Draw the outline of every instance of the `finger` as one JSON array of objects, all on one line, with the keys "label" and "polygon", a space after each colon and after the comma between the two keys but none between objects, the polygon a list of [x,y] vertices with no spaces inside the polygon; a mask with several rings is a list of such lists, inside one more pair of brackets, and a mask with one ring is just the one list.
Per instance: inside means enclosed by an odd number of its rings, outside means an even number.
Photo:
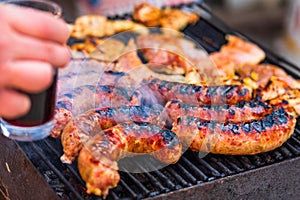
[{"label": "finger", "polygon": [[2,72],[3,76],[1,76],[0,85],[7,87],[18,89],[26,92],[35,93],[42,91],[49,87],[52,82],[53,76],[53,67],[49,64],[44,62],[32,61],[16,61],[7,64]]},{"label": "finger", "polygon": [[30,98],[25,95],[12,90],[7,89],[3,89],[1,90],[0,91],[0,116],[6,118],[10,119],[19,117],[26,114],[29,110],[30,108]]},{"label": "finger", "polygon": [[21,33],[47,40],[51,40],[63,44],[65,44],[69,36],[70,32],[68,28],[66,23],[62,20],[54,17],[52,14],[37,10],[27,9],[22,8],[14,6],[8,6],[7,13],[6,14],[10,15],[9,18],[12,25],[15,30]]},{"label": "finger", "polygon": [[16,49],[15,56],[16,59],[27,59],[38,60],[50,63],[51,64],[56,67],[63,67],[69,62],[71,55],[69,48],[69,47],[61,45],[51,42],[43,40],[36,39],[32,37],[28,37],[19,35],[16,40],[16,44],[18,44],[18,45],[14,47]]}]

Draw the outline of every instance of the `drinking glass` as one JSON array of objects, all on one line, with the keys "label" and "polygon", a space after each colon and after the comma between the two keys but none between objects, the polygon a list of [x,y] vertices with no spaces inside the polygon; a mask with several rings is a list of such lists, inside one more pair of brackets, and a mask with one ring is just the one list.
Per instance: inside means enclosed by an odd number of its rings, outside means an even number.
[{"label": "drinking glass", "polygon": [[[19,91],[29,96],[31,102],[31,106],[30,110],[26,115],[16,119],[8,119],[0,118],[0,127],[3,134],[4,135],[9,138],[21,141],[30,141],[39,140],[49,136],[54,126],[54,116],[56,93],[57,73],[58,73],[57,69],[53,68],[54,73],[53,77],[53,81],[50,87],[43,91],[39,93],[30,93]],[[49,1],[37,0],[11,0],[4,3],[40,10],[47,12],[52,13],[54,17],[60,17],[62,10],[60,6],[54,3]]]}]

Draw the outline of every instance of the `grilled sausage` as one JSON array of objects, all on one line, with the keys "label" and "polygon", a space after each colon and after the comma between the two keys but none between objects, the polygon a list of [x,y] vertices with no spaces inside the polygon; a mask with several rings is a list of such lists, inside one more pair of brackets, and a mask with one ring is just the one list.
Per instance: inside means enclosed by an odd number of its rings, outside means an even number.
[{"label": "grilled sausage", "polygon": [[259,101],[240,102],[234,105],[211,105],[195,106],[188,104],[183,103],[177,100],[173,100],[168,102],[165,107],[165,110],[168,115],[171,122],[174,122],[178,117],[183,116],[191,116],[199,118],[204,121],[209,121],[214,120],[220,122],[229,122],[236,123],[247,122],[262,119],[266,115],[272,113],[272,108],[267,103]]},{"label": "grilled sausage", "polygon": [[60,97],[58,102],[56,106],[55,121],[55,126],[51,134],[51,136],[56,138],[60,136],[63,129],[66,125],[71,119],[73,114],[77,115],[78,114],[85,112],[90,109],[94,108],[111,107],[115,107],[123,105],[140,105],[138,93],[121,87],[117,87],[109,85],[101,85],[95,86],[89,85],[85,85],[75,88],[71,93],[67,93]]},{"label": "grilled sausage", "polygon": [[290,137],[293,132],[296,121],[295,117],[291,116],[282,108],[275,108],[271,114],[267,115],[261,120],[255,120],[251,122],[241,123],[233,124],[235,123],[230,123],[222,124],[215,121],[206,122],[198,118],[190,116],[185,116],[178,118],[176,122],[173,125],[172,131],[176,133],[180,139],[185,145],[189,145],[190,149],[194,151],[204,151],[219,154],[239,155],[254,154],[272,150],[280,146]]},{"label": "grilled sausage", "polygon": [[170,100],[180,100],[185,103],[196,104],[194,105],[213,104],[235,104],[242,101],[250,101],[252,97],[252,91],[248,88],[244,86],[231,85],[217,86],[200,86],[192,84],[188,84],[175,82],[171,82],[162,80],[156,78],[152,78],[146,82],[146,86],[155,91],[155,95],[158,101],[163,104]]},{"label": "grilled sausage", "polygon": [[97,135],[86,144],[80,153],[78,160],[78,166],[81,176],[86,183],[88,194],[92,193],[98,195],[107,196],[108,190],[116,186],[120,179],[118,172],[117,160],[132,153],[147,154],[151,154],[159,160],[165,163],[169,164],[177,162],[180,158],[182,154],[182,147],[176,135],[172,132],[168,130],[161,130],[158,126],[151,124],[122,123],[103,131],[105,132]]},{"label": "grilled sausage", "polygon": [[76,119],[76,124],[74,120],[69,121],[69,122],[64,129],[61,137],[62,145],[64,150],[64,154],[61,158],[62,162],[67,163],[71,163],[78,155],[83,145],[90,137],[94,135],[98,132],[105,129],[115,126],[119,123],[132,121],[139,123],[149,123],[156,124],[160,119],[161,109],[150,108],[142,106],[122,106],[114,108],[107,107],[99,109],[91,110],[83,114],[79,115]]}]

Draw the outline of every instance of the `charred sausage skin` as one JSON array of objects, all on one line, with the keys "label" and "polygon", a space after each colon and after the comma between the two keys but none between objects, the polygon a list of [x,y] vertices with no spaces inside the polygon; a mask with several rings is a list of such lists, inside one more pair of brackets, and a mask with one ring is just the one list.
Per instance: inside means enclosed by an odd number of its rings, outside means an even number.
[{"label": "charred sausage skin", "polygon": [[182,154],[182,147],[175,133],[169,130],[164,130],[153,124],[143,123],[144,124],[128,123],[122,123],[105,130],[94,137],[84,146],[80,153],[78,158],[79,170],[81,176],[86,183],[87,189],[87,193],[92,193],[98,195],[107,196],[109,189],[116,186],[120,179],[118,172],[117,160],[125,156],[131,155],[132,153],[139,154],[151,154],[162,162],[169,164],[177,162],[180,158]]},{"label": "charred sausage skin", "polygon": [[265,102],[257,101],[240,102],[234,105],[207,105],[197,106],[189,104],[183,103],[177,100],[173,100],[166,103],[165,110],[168,115],[171,122],[174,122],[178,117],[183,116],[192,116],[197,117],[204,121],[209,121],[213,120],[221,122],[230,122],[235,123],[248,122],[261,119],[266,115],[272,113],[272,107]]},{"label": "charred sausage skin", "polygon": [[232,105],[242,101],[250,101],[252,97],[252,93],[251,89],[245,86],[232,85],[212,86],[200,86],[198,85],[167,81],[156,78],[152,78],[144,82],[146,86],[153,90],[158,101],[163,104],[170,100],[181,100],[182,102],[196,105],[211,104],[228,104]]},{"label": "charred sausage skin", "polygon": [[114,108],[108,107],[97,109],[91,110],[85,113],[80,115],[76,118],[76,122],[71,119],[64,129],[61,138],[64,154],[60,159],[65,163],[71,163],[78,155],[81,149],[83,144],[91,137],[100,131],[114,126],[120,123],[133,121],[139,123],[149,123],[154,124],[158,123],[160,118],[161,110],[153,108],[142,106],[122,106]]},{"label": "charred sausage skin", "polygon": [[292,134],[296,123],[296,118],[289,114],[282,108],[274,108],[271,114],[267,115],[262,119],[249,122],[244,122],[235,124],[233,123],[225,123],[223,124],[216,121],[204,121],[198,118],[190,116],[183,116],[178,118],[173,124],[172,131],[176,133],[182,142],[189,145],[190,149],[194,151],[205,151],[218,154],[235,155],[246,155],[264,152],[272,150],[283,144]]}]

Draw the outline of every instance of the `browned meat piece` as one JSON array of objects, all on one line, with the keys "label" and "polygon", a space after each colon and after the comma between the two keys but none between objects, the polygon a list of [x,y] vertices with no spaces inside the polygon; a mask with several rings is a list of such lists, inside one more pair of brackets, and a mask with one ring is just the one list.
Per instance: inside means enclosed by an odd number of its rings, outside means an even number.
[{"label": "browned meat piece", "polygon": [[61,137],[62,147],[63,145],[64,154],[61,158],[62,162],[67,163],[71,163],[78,155],[84,143],[91,137],[102,130],[109,128],[123,122],[127,122],[148,123],[157,124],[160,120],[161,109],[150,108],[142,106],[121,106],[114,108],[107,107],[88,111],[88,112],[80,115],[76,118],[76,122],[73,120],[69,121],[69,122],[64,129]]},{"label": "browned meat piece", "polygon": [[237,69],[237,73],[242,77],[240,78],[251,77],[258,85],[258,86],[263,88],[266,87],[269,82],[273,76],[278,77],[284,82],[292,88],[296,86],[298,83],[292,77],[288,76],[284,70],[274,65],[266,64],[260,64],[258,65],[247,65],[242,67],[238,67]]},{"label": "browned meat piece", "polygon": [[290,90],[285,93],[285,94],[278,97],[269,101],[271,105],[281,106],[283,107],[293,115],[296,117],[299,117],[300,115],[300,90],[294,89],[295,90]]},{"label": "browned meat piece", "polygon": [[219,76],[227,76],[229,79],[234,77],[234,73],[236,68],[242,67],[246,65],[255,65],[259,63],[265,59],[265,55],[264,51],[254,44],[250,42],[246,41],[239,37],[231,35],[227,35],[227,39],[228,43],[222,46],[219,52],[215,52],[210,54],[210,58],[214,61],[218,70]]},{"label": "browned meat piece", "polygon": [[189,145],[190,149],[194,151],[204,151],[218,154],[239,155],[255,154],[272,150],[282,145],[293,133],[296,122],[296,118],[290,115],[282,108],[275,108],[272,113],[266,116],[261,120],[255,120],[251,122],[241,123],[233,124],[235,123],[228,123],[222,124],[215,121],[206,122],[198,118],[187,116],[183,116],[177,119],[177,120],[173,125],[172,131],[176,133],[182,142]]},{"label": "browned meat piece", "polygon": [[183,37],[175,36],[168,34],[151,34],[147,35],[142,35],[137,38],[137,44],[139,49],[142,53],[144,58],[148,61],[148,66],[154,71],[162,73],[171,74],[183,74],[187,73],[196,69],[201,69],[206,68],[213,67],[213,63],[209,61],[207,53],[203,50],[196,47],[196,43],[193,41]]},{"label": "browned meat piece", "polygon": [[160,24],[159,18],[160,20],[162,13],[162,12],[159,8],[152,6],[151,6],[147,3],[142,3],[135,6],[133,14],[133,19],[138,22],[140,22],[145,25],[150,27],[159,26]]},{"label": "browned meat piece", "polygon": [[149,88],[155,92],[156,97],[160,102],[164,104],[166,102],[170,100],[180,100],[185,103],[196,105],[211,104],[235,104],[242,101],[250,101],[252,97],[252,91],[248,88],[244,86],[229,85],[221,86],[200,86],[192,84],[187,84],[175,82],[169,82],[154,78],[147,81],[146,80],[146,84]]},{"label": "browned meat piece", "polygon": [[162,162],[169,164],[177,162],[182,154],[182,147],[176,135],[172,132],[168,130],[161,130],[158,126],[151,124],[122,123],[106,130],[102,133],[100,133],[90,140],[84,147],[80,153],[78,160],[78,165],[81,176],[86,183],[88,195],[92,193],[98,195],[107,196],[108,190],[116,186],[120,178],[118,172],[117,160],[132,153],[139,154],[151,154]]},{"label": "browned meat piece", "polygon": [[193,13],[186,12],[182,10],[170,8],[162,9],[152,6],[146,3],[141,3],[135,7],[133,15],[134,20],[139,22],[147,26],[153,27],[157,26],[156,27],[160,26],[164,28],[167,28],[176,30],[180,30],[186,27],[189,23],[194,23],[199,20],[199,16],[197,14]]},{"label": "browned meat piece", "polygon": [[234,123],[249,122],[255,120],[260,120],[266,115],[272,113],[272,108],[267,103],[258,101],[240,102],[234,105],[211,105],[195,106],[188,104],[182,103],[176,100],[172,100],[166,104],[165,111],[169,116],[172,122],[176,121],[177,118],[183,116],[191,116],[199,118],[204,121],[217,121],[221,123],[226,122]]}]

